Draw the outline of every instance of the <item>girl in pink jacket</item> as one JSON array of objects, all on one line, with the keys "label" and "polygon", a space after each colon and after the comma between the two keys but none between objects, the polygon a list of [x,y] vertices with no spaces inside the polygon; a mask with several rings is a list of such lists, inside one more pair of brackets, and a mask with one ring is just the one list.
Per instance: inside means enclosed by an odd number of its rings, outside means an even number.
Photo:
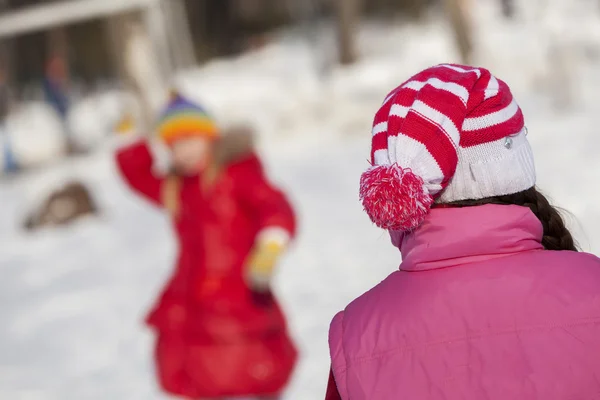
[{"label": "girl in pink jacket", "polygon": [[327,398],[349,400],[417,400],[600,399],[600,259],[578,251],[560,215],[535,187],[535,168],[523,116],[507,85],[484,69],[453,65],[441,65],[422,71],[391,92],[375,116],[371,151],[372,166],[361,177],[360,195],[365,210],[378,227],[389,230],[393,244],[401,250],[403,261],[399,270],[353,302],[333,319],[330,331],[332,370]]}]

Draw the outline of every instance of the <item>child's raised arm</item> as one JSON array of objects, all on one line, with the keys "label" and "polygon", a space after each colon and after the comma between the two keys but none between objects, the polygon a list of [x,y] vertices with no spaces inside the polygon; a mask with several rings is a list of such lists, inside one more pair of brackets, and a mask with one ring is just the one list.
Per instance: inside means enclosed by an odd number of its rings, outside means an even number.
[{"label": "child's raised arm", "polygon": [[116,158],[117,165],[121,173],[125,180],[131,188],[156,205],[161,205],[161,187],[164,179],[156,175],[153,170],[153,159],[147,141],[141,140],[132,144],[117,151]]},{"label": "child's raised arm", "polygon": [[295,235],[296,221],[294,212],[289,202],[284,194],[269,182],[265,175],[260,160],[256,156],[253,156],[233,167],[236,183],[237,193],[241,201],[254,216],[260,228],[259,239],[268,236],[286,243]]}]

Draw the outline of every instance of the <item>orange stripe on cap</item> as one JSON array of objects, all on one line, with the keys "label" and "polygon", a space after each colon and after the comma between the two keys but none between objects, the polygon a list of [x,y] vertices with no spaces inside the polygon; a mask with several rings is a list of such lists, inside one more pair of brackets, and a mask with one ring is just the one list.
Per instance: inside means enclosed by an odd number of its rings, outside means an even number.
[{"label": "orange stripe on cap", "polygon": [[200,119],[197,120],[189,119],[182,120],[178,119],[171,119],[168,123],[162,124],[159,127],[158,131],[160,138],[167,142],[171,142],[181,137],[197,136],[213,138],[218,136],[218,130],[215,124],[210,120]]},{"label": "orange stripe on cap", "polygon": [[179,139],[193,137],[204,137],[212,139],[216,138],[219,133],[217,126],[204,109],[179,95],[175,95],[172,99],[162,114],[157,129],[158,135],[165,143],[170,144]]}]

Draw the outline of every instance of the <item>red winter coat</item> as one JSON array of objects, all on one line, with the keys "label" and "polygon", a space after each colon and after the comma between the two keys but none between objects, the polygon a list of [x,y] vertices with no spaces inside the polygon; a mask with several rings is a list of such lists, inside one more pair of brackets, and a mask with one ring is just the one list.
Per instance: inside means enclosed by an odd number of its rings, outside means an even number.
[{"label": "red winter coat", "polygon": [[[220,173],[209,189],[202,189],[199,176],[180,178],[178,197],[180,206],[174,225],[179,245],[179,255],[175,271],[146,320],[158,333],[156,359],[159,378],[164,389],[172,394],[193,398],[206,398],[245,395],[266,395],[279,393],[288,381],[297,359],[296,350],[288,335],[284,316],[275,300],[265,306],[253,300],[252,293],[244,281],[244,266],[258,233],[265,228],[280,227],[293,235],[295,228],[294,214],[285,196],[267,181],[258,158],[253,152],[238,150],[238,155],[226,159]],[[158,176],[152,172],[153,161],[146,143],[140,142],[117,153],[118,165],[125,179],[132,188],[156,205],[161,206],[166,178]]]}]

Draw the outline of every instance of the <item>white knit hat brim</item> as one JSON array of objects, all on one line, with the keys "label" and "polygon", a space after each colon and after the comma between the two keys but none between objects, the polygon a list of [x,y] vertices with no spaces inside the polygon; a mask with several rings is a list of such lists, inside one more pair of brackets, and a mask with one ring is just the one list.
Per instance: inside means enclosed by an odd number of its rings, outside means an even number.
[{"label": "white knit hat brim", "polygon": [[514,194],[528,189],[534,186],[536,182],[536,174],[533,153],[524,128],[521,132],[515,135],[495,141],[467,148],[458,147],[458,162],[456,171],[449,184],[435,202],[439,203],[449,203],[464,200],[475,200],[504,195]]}]

